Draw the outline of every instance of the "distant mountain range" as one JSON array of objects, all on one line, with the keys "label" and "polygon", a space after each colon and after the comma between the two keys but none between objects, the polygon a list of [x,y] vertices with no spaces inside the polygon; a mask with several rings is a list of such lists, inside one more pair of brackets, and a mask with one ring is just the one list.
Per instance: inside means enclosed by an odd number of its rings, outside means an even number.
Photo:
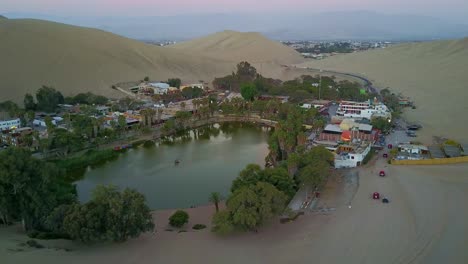
[{"label": "distant mountain range", "polygon": [[8,18],[36,18],[89,27],[97,28],[135,39],[158,40],[187,40],[225,30],[250,31],[259,32],[270,38],[280,40],[404,40],[427,40],[460,38],[468,36],[468,25],[459,24],[432,17],[413,15],[391,15],[365,11],[355,11],[351,12],[336,12],[301,14],[210,14],[140,17],[102,17],[98,18],[56,17],[34,14],[5,13]]}]

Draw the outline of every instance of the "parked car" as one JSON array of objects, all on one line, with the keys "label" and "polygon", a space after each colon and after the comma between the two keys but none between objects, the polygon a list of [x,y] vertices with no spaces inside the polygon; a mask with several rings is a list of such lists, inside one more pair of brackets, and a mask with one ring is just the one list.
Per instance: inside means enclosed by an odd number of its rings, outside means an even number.
[{"label": "parked car", "polygon": [[389,203],[389,199],[385,197],[382,199],[382,203]]},{"label": "parked car", "polygon": [[378,192],[374,192],[372,196],[374,200],[375,199],[377,200],[380,199],[380,194]]},{"label": "parked car", "polygon": [[388,158],[388,154],[386,153],[384,153],[383,156],[383,158]]},{"label": "parked car", "polygon": [[388,144],[387,148],[388,146],[388,149],[392,149],[393,147],[393,145],[392,144]]},{"label": "parked car", "polygon": [[379,173],[379,176],[383,177],[386,176],[385,171],[381,170]]}]

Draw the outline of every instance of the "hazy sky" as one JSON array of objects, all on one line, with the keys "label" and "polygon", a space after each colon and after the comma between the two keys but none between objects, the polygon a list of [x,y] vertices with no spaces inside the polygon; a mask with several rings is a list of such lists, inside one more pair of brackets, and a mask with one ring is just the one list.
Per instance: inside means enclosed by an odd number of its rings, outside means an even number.
[{"label": "hazy sky", "polygon": [[427,15],[445,18],[468,16],[468,0],[343,0],[0,0],[0,13],[20,12],[25,13],[38,13],[50,15],[103,16],[123,15],[127,16],[144,15],[169,15],[191,13],[236,12],[309,12],[313,13],[327,11],[365,10],[392,13],[407,13],[422,15]]}]

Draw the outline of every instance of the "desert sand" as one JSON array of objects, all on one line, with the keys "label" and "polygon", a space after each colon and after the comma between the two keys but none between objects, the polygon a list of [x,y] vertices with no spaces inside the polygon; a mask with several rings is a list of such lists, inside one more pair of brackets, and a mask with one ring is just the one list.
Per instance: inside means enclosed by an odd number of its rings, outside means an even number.
[{"label": "desert sand", "polygon": [[193,52],[215,58],[231,61],[240,61],[245,60],[251,63],[273,63],[286,65],[304,62],[303,58],[297,51],[278,42],[271,41],[259,33],[253,32],[239,32],[230,30],[216,33],[209,36],[196,39],[170,46],[168,48]]},{"label": "desert sand", "polygon": [[303,61],[299,53],[277,42],[268,39],[257,33],[243,33],[228,31],[220,33],[174,47],[161,47],[144,43],[99,30],[39,20],[25,19],[0,19],[0,69],[0,101],[11,100],[21,103],[26,92],[33,93],[43,85],[50,85],[61,91],[66,96],[88,91],[112,97],[124,96],[110,87],[116,83],[141,80],[146,76],[155,81],[162,81],[179,76],[185,84],[202,80],[210,82],[216,77],[222,77],[235,71],[237,63],[243,60],[251,61],[264,76],[286,80],[300,75],[281,66]]},{"label": "desert sand", "polygon": [[321,61],[310,61],[297,66],[327,69],[360,74],[366,76],[380,88],[388,87],[393,91],[411,97],[415,102],[418,109],[405,111],[405,116],[411,121],[420,122],[424,127],[420,134],[421,136],[418,140],[430,143],[432,136],[441,136],[454,139],[463,142],[468,142],[467,134],[468,124],[468,104],[466,100],[468,93],[468,38],[459,40],[427,42],[425,43],[410,43],[398,45],[388,48],[350,54],[334,56]]},{"label": "desert sand", "polygon": [[211,58],[195,55],[147,44],[95,29],[79,27],[39,20],[19,19],[1,19],[0,24],[0,55],[1,59],[0,84],[0,100],[10,99],[18,102],[22,101],[23,95],[27,92],[33,93],[42,85],[49,85],[53,86],[67,95],[90,91],[109,96],[120,95],[115,90],[111,89],[111,85],[120,82],[139,80],[148,75],[152,80],[163,80],[174,77],[181,77],[187,82],[210,79],[215,75],[224,74],[233,70],[233,65]]},{"label": "desert sand", "polygon": [[[164,231],[166,219],[172,210],[154,213],[158,228],[157,234],[147,234],[122,244],[112,245],[102,245],[90,247],[68,242],[53,242],[49,245],[53,247],[57,243],[73,250],[69,252],[53,249],[28,249],[24,252],[15,252],[18,243],[27,240],[12,228],[0,228],[2,263],[69,263],[263,263],[430,263],[466,263],[468,256],[466,249],[468,245],[468,206],[465,202],[468,198],[468,165],[435,166],[421,167],[388,166],[384,160],[380,159],[373,165],[359,170],[359,187],[348,208],[348,202],[339,202],[330,204],[336,211],[324,214],[312,213],[299,218],[296,222],[285,224],[273,223],[256,233],[239,234],[227,237],[218,237],[207,230],[193,231],[187,228],[188,232],[182,233]],[[188,210],[193,219],[188,227],[195,223],[209,223],[210,215],[214,212],[213,205]],[[371,195],[374,190],[391,199],[388,205],[372,199]],[[383,168],[387,171],[387,177],[383,178],[377,176],[377,171]]]}]

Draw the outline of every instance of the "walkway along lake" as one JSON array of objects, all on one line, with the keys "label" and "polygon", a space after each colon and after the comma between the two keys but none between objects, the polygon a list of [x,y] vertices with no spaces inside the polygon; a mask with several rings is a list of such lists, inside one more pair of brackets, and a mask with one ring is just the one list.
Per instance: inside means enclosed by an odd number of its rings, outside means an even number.
[{"label": "walkway along lake", "polygon": [[[92,191],[99,184],[107,185],[111,184],[122,188],[128,187],[133,188],[144,194],[151,209],[184,208],[208,203],[208,197],[211,192],[220,192],[224,197],[228,194],[232,181],[247,164],[254,163],[263,166],[268,152],[267,140],[271,129],[246,123],[222,123],[203,127],[189,131],[184,134],[158,141],[154,147],[146,148],[142,146],[121,154],[117,160],[110,161],[95,168],[89,168],[85,173],[84,178],[76,183],[80,201],[88,201]],[[175,160],[180,160],[180,164],[175,164]]]}]

